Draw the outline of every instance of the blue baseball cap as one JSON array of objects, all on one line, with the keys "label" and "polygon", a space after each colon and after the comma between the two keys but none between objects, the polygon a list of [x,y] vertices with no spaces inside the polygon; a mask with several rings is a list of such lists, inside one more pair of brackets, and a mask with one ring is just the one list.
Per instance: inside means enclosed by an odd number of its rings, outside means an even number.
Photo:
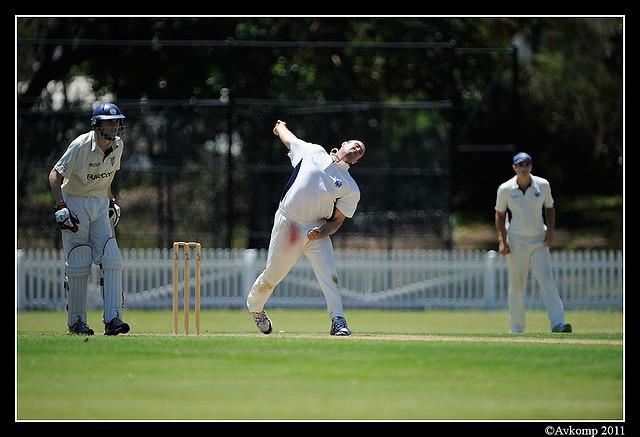
[{"label": "blue baseball cap", "polygon": [[513,164],[515,165],[521,162],[526,161],[532,163],[532,159],[531,156],[526,153],[522,152],[520,152],[513,157]]}]

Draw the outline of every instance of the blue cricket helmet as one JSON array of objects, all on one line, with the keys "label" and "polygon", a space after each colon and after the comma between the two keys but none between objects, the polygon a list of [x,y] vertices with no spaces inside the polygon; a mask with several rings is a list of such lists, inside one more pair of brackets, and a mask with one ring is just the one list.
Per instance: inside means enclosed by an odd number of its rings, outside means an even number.
[{"label": "blue cricket helmet", "polygon": [[115,104],[111,103],[105,103],[96,107],[93,112],[91,122],[94,123],[94,120],[124,119],[125,117],[120,110]]},{"label": "blue cricket helmet", "polygon": [[[101,128],[97,126],[99,120],[104,120],[121,119],[125,119],[125,117],[120,110],[115,104],[111,103],[104,103],[99,105],[94,109],[91,120],[91,129],[98,131],[99,134],[110,140],[114,139],[113,138],[105,136]],[[118,132],[120,134],[122,134],[124,130],[123,122],[120,122],[120,128]]]}]

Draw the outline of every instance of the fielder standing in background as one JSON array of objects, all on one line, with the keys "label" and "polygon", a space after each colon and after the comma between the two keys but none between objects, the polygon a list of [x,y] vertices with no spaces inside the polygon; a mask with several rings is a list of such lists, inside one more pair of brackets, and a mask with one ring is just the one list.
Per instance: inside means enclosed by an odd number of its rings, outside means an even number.
[{"label": "fielder standing in background", "polygon": [[[553,277],[549,246],[553,244],[555,224],[555,210],[549,182],[543,178],[532,175],[532,159],[527,153],[518,153],[513,158],[513,170],[517,175],[498,187],[495,209],[495,225],[497,232],[500,253],[506,257],[510,281],[508,293],[510,333],[523,333],[525,328],[524,290],[530,269],[538,283],[551,325],[551,332],[572,332],[572,326],[564,323],[564,308]],[[511,214],[511,218],[507,222],[507,209]],[[544,208],[544,220],[542,214]]]},{"label": "fielder standing in background", "polygon": [[293,174],[284,189],[274,221],[268,252],[266,268],[255,281],[247,297],[247,308],[252,315],[259,330],[265,334],[271,334],[273,327],[263,308],[277,284],[281,282],[296,262],[302,253],[309,259],[326,300],[328,313],[332,323],[330,334],[342,336],[351,334],[343,314],[342,297],[330,236],[337,231],[347,217],[351,218],[355,212],[360,196],[359,188],[347,170],[364,155],[365,147],[360,140],[351,140],[343,142],[340,149],[333,149],[329,155],[322,146],[301,141],[287,128],[285,122],[278,121],[273,130],[289,151],[288,155],[294,168]]},{"label": "fielder standing in background", "polygon": [[100,280],[104,305],[103,320],[106,335],[115,335],[127,333],[131,327],[122,321],[122,310],[124,301],[122,281],[123,260],[114,235],[114,227],[120,218],[120,211],[111,192],[111,184],[116,172],[120,167],[123,148],[123,143],[119,135],[122,131],[124,116],[116,105],[107,102],[95,108],[91,120],[92,130],[76,138],[69,146],[49,174],[49,183],[56,203],[55,220],[61,229],[63,248],[66,256],[65,271],[65,287],[67,294],[67,324],[69,333],[93,335],[94,331],[87,325],[87,302],[88,282],[93,262],[101,267]]}]

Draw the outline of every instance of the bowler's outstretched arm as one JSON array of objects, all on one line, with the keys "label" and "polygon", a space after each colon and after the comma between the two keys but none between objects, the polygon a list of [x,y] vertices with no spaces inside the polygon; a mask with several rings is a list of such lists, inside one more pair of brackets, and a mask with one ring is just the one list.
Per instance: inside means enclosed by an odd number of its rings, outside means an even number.
[{"label": "bowler's outstretched arm", "polygon": [[273,130],[274,134],[278,136],[286,147],[290,150],[290,143],[298,138],[287,128],[287,127],[285,122],[278,120]]}]

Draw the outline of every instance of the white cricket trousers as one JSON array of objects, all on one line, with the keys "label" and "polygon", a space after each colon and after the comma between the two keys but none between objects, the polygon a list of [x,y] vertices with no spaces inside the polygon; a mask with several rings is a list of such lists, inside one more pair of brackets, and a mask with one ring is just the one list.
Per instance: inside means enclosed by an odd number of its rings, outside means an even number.
[{"label": "white cricket trousers", "polygon": [[549,248],[543,245],[544,235],[537,238],[525,238],[509,235],[507,241],[511,251],[506,257],[510,282],[508,292],[509,313],[510,333],[523,333],[525,328],[525,316],[524,293],[528,275],[530,269],[539,285],[542,298],[546,308],[551,327],[564,323],[564,307],[559,295],[553,276],[550,253]]},{"label": "white cricket trousers", "polygon": [[311,264],[327,303],[327,310],[330,317],[343,316],[342,298],[340,286],[334,259],[333,248],[330,238],[326,237],[315,241],[310,241],[307,237],[307,233],[315,226],[320,226],[324,221],[313,224],[303,225],[295,222],[285,216],[279,208],[275,215],[268,252],[266,268],[256,279],[247,297],[247,307],[250,312],[259,312],[263,310],[264,306],[277,284],[281,282],[299,258],[303,252]]},{"label": "white cricket trousers", "polygon": [[[123,260],[114,237],[114,230],[108,215],[109,199],[104,196],[96,198],[73,196],[65,196],[65,200],[69,209],[76,213],[80,221],[78,226],[79,230],[74,233],[68,230],[61,230],[63,247],[67,258],[65,269],[67,277],[68,291],[68,325],[72,326],[78,319],[86,323],[88,283],[92,262],[101,265],[101,271],[103,286],[102,291],[104,303],[103,322],[108,322],[116,317],[121,318],[123,300],[122,281]],[[78,252],[84,253],[78,259]]]},{"label": "white cricket trousers", "polygon": [[113,237],[113,228],[108,216],[109,200],[106,196],[95,198],[72,196],[66,196],[65,200],[69,209],[76,213],[80,221],[78,232],[62,231],[62,242],[66,255],[73,248],[79,245],[87,244],[91,246],[92,252],[92,261],[97,264],[100,263],[104,245],[109,238]]}]

